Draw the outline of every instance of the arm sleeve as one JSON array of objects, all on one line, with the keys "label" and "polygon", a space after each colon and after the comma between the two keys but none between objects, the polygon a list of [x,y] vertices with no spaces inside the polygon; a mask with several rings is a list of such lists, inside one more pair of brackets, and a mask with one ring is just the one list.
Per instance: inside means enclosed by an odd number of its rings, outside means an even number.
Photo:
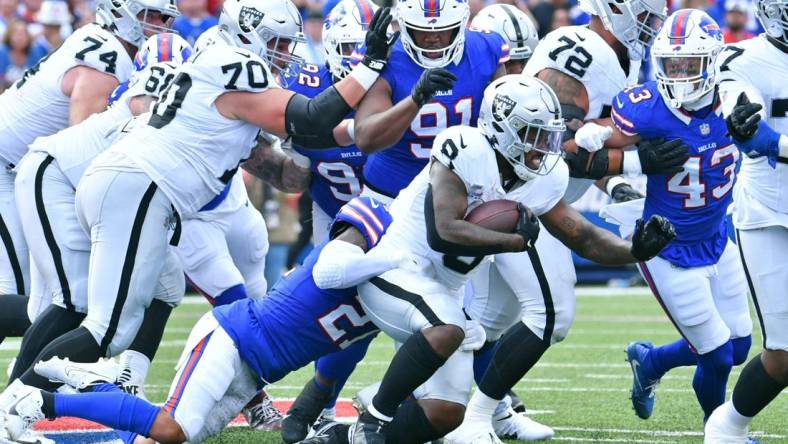
[{"label": "arm sleeve", "polygon": [[[288,102],[285,112],[285,123],[287,133],[291,136],[316,136],[323,137],[332,132],[352,110],[333,85],[311,99],[299,94],[293,95]],[[296,143],[303,146],[311,146],[300,143]]]},{"label": "arm sleeve", "polygon": [[388,250],[373,249],[366,253],[359,247],[348,242],[340,240],[332,240],[326,244],[313,268],[312,275],[317,287],[323,289],[335,289],[352,287],[392,269],[396,268],[401,261],[401,255]]}]

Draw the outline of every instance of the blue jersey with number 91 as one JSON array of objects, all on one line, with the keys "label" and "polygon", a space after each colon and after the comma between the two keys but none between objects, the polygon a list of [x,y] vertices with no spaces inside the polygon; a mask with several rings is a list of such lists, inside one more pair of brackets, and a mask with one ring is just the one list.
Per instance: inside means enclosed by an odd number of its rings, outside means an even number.
[{"label": "blue jersey with number 91", "polygon": [[312,277],[312,270],[325,243],[311,251],[302,265],[286,274],[265,297],[259,300],[245,299],[213,309],[215,317],[233,340],[243,360],[266,382],[272,383],[323,355],[338,351],[357,341],[370,340],[378,330],[364,312],[358,300],[356,287],[344,289],[322,290],[317,287]]},{"label": "blue jersey with number 91", "polygon": [[[308,149],[303,147],[293,146],[297,152],[309,158],[311,163],[312,180],[309,189],[313,201],[330,217],[335,216],[339,208],[361,192],[362,167],[367,159],[354,144],[350,146],[327,149]],[[289,90],[311,98],[333,85],[332,75],[326,66],[306,64],[301,68],[297,78],[289,80]],[[352,112],[347,118],[354,117]]]},{"label": "blue jersey with number 91", "polygon": [[656,82],[652,81],[641,85],[625,89],[615,98],[611,115],[614,122],[625,134],[640,135],[643,140],[662,138],[669,140],[680,138],[689,148],[689,158],[683,166],[683,171],[673,174],[653,174],[648,176],[646,197],[643,218],[656,214],[664,215],[674,224],[677,236],[659,255],[673,264],[682,267],[692,267],[716,264],[728,241],[725,219],[727,209],[732,200],[732,189],[741,163],[739,150],[728,136],[719,101],[715,100],[711,106],[690,113],[682,109],[675,109],[666,104],[658,91]]},{"label": "blue jersey with number 91", "polygon": [[[364,168],[364,182],[372,190],[393,198],[411,182],[427,163],[435,136],[448,127],[459,125],[475,126],[485,87],[490,83],[499,65],[508,60],[509,52],[508,46],[498,34],[480,31],[466,30],[463,54],[458,63],[451,63],[445,68],[457,76],[452,90],[438,92],[434,98],[423,106],[401,139],[391,147],[370,155]],[[395,43],[387,65],[381,75],[391,87],[391,101],[395,104],[411,95],[412,88],[426,69],[415,63],[405,51],[400,40]]]}]

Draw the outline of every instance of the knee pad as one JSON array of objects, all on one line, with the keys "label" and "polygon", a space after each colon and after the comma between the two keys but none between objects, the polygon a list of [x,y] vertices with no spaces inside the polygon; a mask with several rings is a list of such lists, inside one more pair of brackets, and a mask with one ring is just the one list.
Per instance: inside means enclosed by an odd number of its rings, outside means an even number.
[{"label": "knee pad", "polygon": [[732,339],[733,351],[733,365],[739,365],[743,364],[746,360],[748,356],[749,350],[751,346],[752,339],[750,335],[746,336]]}]

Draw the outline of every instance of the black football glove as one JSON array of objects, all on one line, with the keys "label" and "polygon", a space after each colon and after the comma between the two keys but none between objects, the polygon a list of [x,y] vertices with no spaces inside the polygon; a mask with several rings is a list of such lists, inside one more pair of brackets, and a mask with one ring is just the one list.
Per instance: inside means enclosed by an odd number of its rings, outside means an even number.
[{"label": "black football glove", "polygon": [[624,182],[617,185],[611,190],[611,196],[616,203],[626,202],[642,198],[644,197],[640,192],[635,189],[628,183]]},{"label": "black football glove", "polygon": [[537,217],[533,214],[529,208],[518,202],[518,209],[520,214],[515,233],[519,235],[523,238],[525,247],[524,250],[527,250],[533,246],[539,234],[540,228],[540,223]]},{"label": "black football glove", "polygon": [[750,102],[745,93],[742,92],[737,99],[737,102],[731,113],[726,119],[726,124],[731,137],[738,142],[743,142],[749,140],[756,133],[761,116],[759,112],[762,108],[761,104]]},{"label": "black football glove", "polygon": [[662,139],[653,139],[655,140],[642,141],[637,148],[643,174],[672,174],[682,171],[684,164],[689,157],[688,153],[689,149],[687,145],[680,139],[675,139],[666,142]]},{"label": "black football glove", "polygon": [[399,30],[390,36],[387,35],[387,30],[392,20],[390,8],[385,7],[378,10],[369,24],[365,39],[366,51],[362,62],[363,64],[379,73],[385,68],[392,46],[399,36]]},{"label": "black football glove", "polygon": [[424,71],[415,85],[412,90],[411,97],[420,109],[426,103],[430,101],[438,91],[447,91],[452,89],[453,85],[456,80],[456,76],[452,73],[442,68],[432,68]]},{"label": "black football glove", "polygon": [[608,150],[604,148],[592,153],[579,146],[576,153],[565,151],[563,157],[569,168],[569,173],[570,177],[591,179],[598,180],[608,175],[609,155]]},{"label": "black football glove", "polygon": [[641,261],[646,261],[651,259],[657,255],[665,246],[675,238],[676,234],[672,223],[661,215],[652,215],[646,224],[641,218],[637,220],[635,230],[632,239],[632,244],[629,252],[636,258]]}]

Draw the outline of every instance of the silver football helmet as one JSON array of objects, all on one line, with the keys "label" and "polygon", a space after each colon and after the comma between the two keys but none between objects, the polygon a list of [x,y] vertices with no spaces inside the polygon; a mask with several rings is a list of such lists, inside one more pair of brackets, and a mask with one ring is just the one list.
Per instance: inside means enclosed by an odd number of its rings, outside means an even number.
[{"label": "silver football helmet", "polygon": [[666,0],[580,0],[580,8],[587,13],[598,16],[601,20],[605,28],[615,36],[617,40],[627,48],[630,59],[638,61],[642,60],[647,48],[651,45],[666,17]]},{"label": "silver football helmet", "polygon": [[754,3],[756,7],[758,18],[769,36],[788,46],[788,0],[755,0]]},{"label": "silver football helmet", "polygon": [[221,29],[228,34],[236,46],[246,49],[261,56],[268,61],[273,72],[278,72],[282,78],[296,75],[304,59],[293,54],[297,43],[305,43],[301,16],[298,10],[290,0],[266,0],[262,2],[255,0],[225,0],[219,22]]},{"label": "silver football helmet", "polygon": [[509,45],[510,60],[529,60],[539,40],[536,27],[528,15],[515,6],[507,4],[493,4],[482,9],[472,20],[471,27],[481,30],[487,30],[499,34]]},{"label": "silver football helmet", "polygon": [[553,90],[541,80],[527,75],[506,75],[492,82],[485,90],[478,121],[479,126],[491,142],[493,146],[512,166],[516,175],[523,181],[549,174],[561,159],[562,137],[565,129],[559,101]]},{"label": "silver football helmet", "polygon": [[[174,0],[98,0],[96,7],[96,21],[121,39],[138,48],[142,47],[148,37],[155,34],[165,32],[174,32],[171,27],[173,19],[180,15]],[[150,12],[160,13],[164,26],[148,23]]]}]

